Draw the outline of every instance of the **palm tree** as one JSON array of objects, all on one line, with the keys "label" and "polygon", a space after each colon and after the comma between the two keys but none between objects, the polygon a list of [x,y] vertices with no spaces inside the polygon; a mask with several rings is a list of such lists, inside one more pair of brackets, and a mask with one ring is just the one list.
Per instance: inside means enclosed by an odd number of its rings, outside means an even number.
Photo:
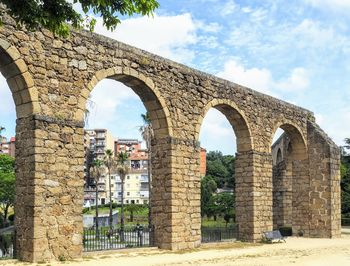
[{"label": "palm tree", "polygon": [[102,174],[103,168],[103,164],[101,160],[95,159],[92,163],[90,169],[90,173],[93,178],[94,178],[95,184],[95,204],[96,208],[95,221],[95,235],[96,239],[99,239],[99,232],[98,213],[98,182]]},{"label": "palm tree", "polygon": [[2,141],[2,132],[5,131],[5,127],[1,126],[0,127],[0,141]]},{"label": "palm tree", "polygon": [[119,152],[117,155],[117,173],[119,174],[121,181],[121,229],[120,227],[121,232],[120,237],[121,237],[121,241],[124,241],[124,183],[126,174],[128,174],[129,170],[129,154],[125,152]]},{"label": "palm tree", "polygon": [[111,171],[114,166],[115,166],[115,162],[113,157],[113,153],[112,150],[109,149],[105,151],[104,161],[104,165],[107,167],[109,180],[109,223],[111,233],[113,229],[113,225],[112,206],[112,197],[111,178]]},{"label": "palm tree", "polygon": [[[149,193],[148,210],[148,225],[151,230],[152,226],[151,205],[151,188],[152,190],[151,181],[151,142],[154,136],[154,134],[148,111],[146,114],[141,114],[144,124],[138,129],[141,133],[142,137],[146,143],[146,147],[148,152],[147,169],[148,179],[148,189]],[[152,239],[150,239],[150,240],[152,244]]]}]

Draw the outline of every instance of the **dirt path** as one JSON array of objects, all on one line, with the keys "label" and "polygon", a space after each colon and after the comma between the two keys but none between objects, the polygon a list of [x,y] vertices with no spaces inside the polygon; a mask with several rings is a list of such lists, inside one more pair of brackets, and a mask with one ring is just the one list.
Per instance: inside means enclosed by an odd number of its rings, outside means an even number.
[{"label": "dirt path", "polygon": [[[143,265],[141,266],[154,265],[160,266],[165,265],[216,265],[220,266],[229,265],[266,265],[271,266],[276,265],[280,266],[289,265],[302,265],[313,266],[332,265],[336,266],[343,265],[350,266],[350,235],[343,235],[342,239],[316,239],[294,238],[288,238],[286,243],[282,243],[258,245],[235,243],[224,243],[206,246],[196,250],[184,252],[176,252],[162,251],[155,249],[147,249],[106,252],[102,254],[85,254],[85,258],[75,261],[57,262],[38,264],[36,265],[66,265],[75,266],[79,265],[94,266],[112,266],[119,265],[124,266]],[[0,261],[0,265],[31,265],[27,263],[20,263],[16,261]]]}]

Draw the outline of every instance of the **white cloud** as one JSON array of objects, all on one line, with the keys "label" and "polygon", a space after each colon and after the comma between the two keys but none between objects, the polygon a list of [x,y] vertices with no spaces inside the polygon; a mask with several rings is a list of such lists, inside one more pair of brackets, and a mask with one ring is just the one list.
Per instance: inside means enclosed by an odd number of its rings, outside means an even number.
[{"label": "white cloud", "polygon": [[230,15],[234,13],[238,7],[234,0],[228,0],[222,7],[219,12],[221,16],[225,17],[226,16]]},{"label": "white cloud", "polygon": [[269,70],[265,68],[260,69],[258,68],[246,68],[235,60],[230,60],[225,63],[223,71],[222,71],[217,74],[218,76],[232,81],[236,83],[253,89],[270,95],[275,96],[284,91],[298,91],[303,90],[307,88],[309,84],[309,79],[307,71],[303,68],[297,68],[293,69],[288,77],[284,79],[279,80],[275,80]]},{"label": "white cloud", "polygon": [[323,115],[319,113],[315,113],[315,115],[316,123],[321,126],[325,125],[324,124],[325,119]]},{"label": "white cloud", "polygon": [[230,124],[226,118],[221,112],[214,108],[211,108],[207,113],[203,120],[200,132],[200,138],[201,146],[209,151],[215,150],[219,150],[226,154],[234,154],[236,151],[236,137],[234,132]]},{"label": "white cloud", "polygon": [[118,109],[124,102],[132,100],[140,100],[138,96],[133,92],[133,90],[119,82],[113,80],[105,79],[98,83],[94,89],[91,94],[91,101],[87,103],[87,107],[90,112],[88,122],[88,127],[98,128],[100,127],[105,128],[112,124],[117,122],[118,112],[117,114]]},{"label": "white cloud", "polygon": [[203,32],[210,33],[215,33],[219,32],[222,28],[222,26],[218,23],[216,22],[206,23],[202,21],[196,21],[196,25],[198,29],[202,30]]},{"label": "white cloud", "polygon": [[164,16],[154,15],[154,17],[142,17],[126,19],[118,26],[114,32],[109,31],[103,27],[101,18],[97,18],[96,32],[148,51],[179,62],[190,62],[195,56],[194,52],[188,48],[188,45],[197,43],[196,31],[198,27],[192,18],[191,14],[187,13],[181,15],[171,16]]},{"label": "white cloud", "polygon": [[344,139],[350,137],[350,108],[346,107],[348,108],[343,108],[329,114],[317,114],[316,117],[316,121],[327,134],[334,140],[337,145],[344,145]]},{"label": "white cloud", "polygon": [[322,27],[319,22],[312,20],[308,19],[304,19],[301,23],[296,26],[291,32],[290,35],[297,39],[300,48],[308,47],[312,47],[319,48],[328,46],[339,45],[339,43],[333,43],[336,38],[341,42],[341,40],[334,35],[336,35],[333,28],[329,27]]},{"label": "white cloud", "polygon": [[266,69],[260,69],[256,68],[246,69],[244,66],[233,60],[230,60],[225,63],[223,71],[218,73],[217,75],[225,79],[230,80],[236,83],[253,89],[261,92],[268,93],[268,94],[272,93],[271,89],[271,85],[272,79],[270,71]]},{"label": "white cloud", "polygon": [[285,80],[280,82],[275,82],[277,83],[273,86],[281,90],[292,91],[302,90],[308,87],[310,82],[309,83],[309,79],[307,71],[303,68],[298,67],[300,68],[297,68],[293,69],[289,77]]},{"label": "white cloud", "polygon": [[0,112],[3,114],[7,114],[14,113],[15,111],[15,107],[12,95],[10,88],[9,88],[5,78],[0,74]]},{"label": "white cloud", "polygon": [[349,11],[350,7],[350,1],[348,0],[305,0],[306,3],[318,8],[321,8],[326,10],[330,10],[344,12]]}]

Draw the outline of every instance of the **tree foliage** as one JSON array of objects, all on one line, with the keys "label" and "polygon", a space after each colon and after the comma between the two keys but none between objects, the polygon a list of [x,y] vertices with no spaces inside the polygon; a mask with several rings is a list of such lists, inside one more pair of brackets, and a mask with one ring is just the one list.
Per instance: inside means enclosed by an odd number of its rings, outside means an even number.
[{"label": "tree foliage", "polygon": [[218,151],[211,151],[207,153],[207,169],[206,176],[201,179],[201,214],[202,216],[212,217],[223,216],[227,224],[230,219],[234,218],[234,193],[216,193],[218,188],[234,189],[234,167],[235,157],[231,155],[224,155]]},{"label": "tree foliage", "polygon": [[[30,30],[36,30],[41,26],[61,36],[67,36],[69,33],[69,25],[77,29],[87,28],[92,31],[96,23],[94,16],[101,16],[103,20],[103,25],[110,30],[114,30],[120,22],[120,16],[131,16],[135,14],[146,15],[152,15],[155,9],[159,7],[159,3],[155,0],[71,0],[21,0],[0,0],[0,2],[6,5],[8,9],[6,12],[10,14],[16,21],[19,25],[23,25]],[[81,8],[84,14],[84,16],[75,10],[73,4],[78,4]]]},{"label": "tree foliage", "polygon": [[[342,154],[341,159],[341,211],[343,215],[343,216],[348,217],[350,218],[350,155],[346,154]],[[346,140],[350,140],[350,139],[346,139]]]},{"label": "tree foliage", "polygon": [[136,214],[142,211],[145,207],[145,206],[137,204],[132,203],[130,204],[129,204],[125,206],[125,210],[129,212],[130,214],[130,222],[133,222],[134,220],[134,214]]},{"label": "tree foliage", "polygon": [[0,154],[0,214],[6,226],[8,215],[9,207],[13,207],[14,203],[15,195],[15,181],[14,164],[15,162],[14,158],[4,154]]},{"label": "tree foliage", "polygon": [[234,188],[234,167],[235,157],[232,155],[224,155],[218,151],[210,151],[207,155],[207,170],[206,175],[212,176],[216,183],[218,188]]}]

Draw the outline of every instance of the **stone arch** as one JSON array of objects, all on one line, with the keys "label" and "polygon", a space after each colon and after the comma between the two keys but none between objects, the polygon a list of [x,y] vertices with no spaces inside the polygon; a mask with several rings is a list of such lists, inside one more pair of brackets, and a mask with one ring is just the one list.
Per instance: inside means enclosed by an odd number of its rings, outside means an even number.
[{"label": "stone arch", "polygon": [[289,143],[293,148],[291,151],[291,155],[293,159],[302,160],[307,158],[307,141],[306,141],[301,129],[296,125],[289,122],[278,122],[274,127],[272,131],[272,134],[270,138],[270,147],[271,147],[273,143],[273,139],[274,135],[278,128],[280,128],[284,130],[289,139]]},{"label": "stone arch", "polygon": [[243,152],[248,151],[253,149],[253,139],[249,125],[246,118],[244,114],[233,101],[225,99],[214,99],[207,104],[203,109],[203,111],[196,126],[195,133],[196,131],[196,140],[198,140],[201,126],[204,118],[210,108],[215,108],[225,115],[232,127],[236,135],[237,139],[237,152]]},{"label": "stone arch", "polygon": [[13,96],[16,108],[16,114],[17,118],[27,117],[31,115],[36,113],[40,113],[40,107],[38,97],[38,93],[31,75],[25,62],[21,57],[20,52],[13,46],[5,40],[0,39],[0,71],[6,79]]},{"label": "stone arch", "polygon": [[288,122],[281,122],[276,125],[274,132],[276,132],[277,128],[282,128],[284,132],[281,137],[277,140],[277,144],[273,143],[272,150],[278,146],[281,147],[283,156],[282,163],[273,166],[273,173],[272,177],[273,183],[273,226],[275,230],[282,226],[292,226],[293,234],[297,234],[301,232],[305,235],[308,235],[309,230],[308,223],[304,222],[308,220],[309,206],[309,195],[308,195],[310,179],[309,178],[309,165],[307,145],[302,132],[298,126]]},{"label": "stone arch", "polygon": [[170,117],[170,113],[160,92],[154,83],[152,79],[135,70],[128,67],[112,67],[114,68],[104,69],[97,71],[88,84],[81,92],[78,104],[78,109],[75,115],[75,120],[82,121],[84,118],[84,114],[86,107],[86,102],[91,92],[97,84],[100,81],[106,78],[112,79],[121,82],[132,89],[140,98],[149,113],[151,121],[155,134],[155,136],[160,138],[173,135],[172,124]]},{"label": "stone arch", "polygon": [[283,160],[282,155],[281,149],[279,148],[277,152],[276,160],[276,164],[277,164]]}]

